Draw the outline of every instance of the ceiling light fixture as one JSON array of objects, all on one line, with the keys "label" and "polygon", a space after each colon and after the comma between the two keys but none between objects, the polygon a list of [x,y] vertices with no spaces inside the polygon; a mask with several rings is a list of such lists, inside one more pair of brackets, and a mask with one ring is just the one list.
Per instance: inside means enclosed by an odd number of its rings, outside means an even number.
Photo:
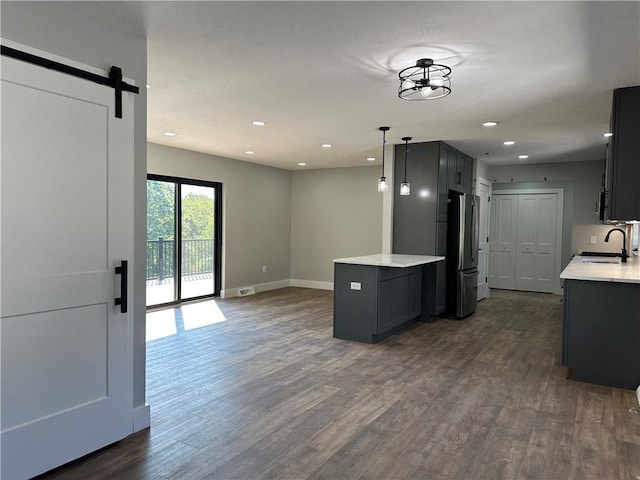
[{"label": "ceiling light fixture", "polygon": [[298,164],[297,165],[302,167],[306,166],[306,163],[304,162],[298,162]]},{"label": "ceiling light fixture", "polygon": [[505,141],[504,140],[503,145],[508,146],[514,145],[515,143],[515,141]]},{"label": "ceiling light fixture", "polygon": [[526,159],[530,157],[527,155],[519,155],[518,158],[521,159]]},{"label": "ceiling light fixture", "polygon": [[164,132],[165,137],[166,136],[173,137],[177,136],[177,133],[173,132]]},{"label": "ceiling light fixture", "polygon": [[407,180],[407,158],[409,149],[408,148],[408,143],[413,137],[403,137],[402,139],[405,143],[405,147],[404,170],[404,179],[400,186],[400,196],[410,196],[410,184]]},{"label": "ceiling light fixture", "polygon": [[244,152],[244,153],[248,155],[252,155],[256,152],[249,150],[248,150]]},{"label": "ceiling light fixture", "polygon": [[612,137],[613,135],[613,133],[607,132],[608,133],[604,133],[603,136],[606,137]]},{"label": "ceiling light fixture", "polygon": [[451,69],[447,66],[439,64],[435,64],[432,59],[427,58],[417,60],[416,65],[404,69],[399,72],[400,85],[398,91],[399,98],[406,100],[413,101],[430,100],[445,97],[451,93],[451,78],[450,80]]},{"label": "ceiling light fixture", "polygon": [[498,125],[498,122],[494,121],[487,121],[482,124],[482,125],[486,127],[493,127]]},{"label": "ceiling light fixture", "polygon": [[378,129],[383,132],[382,153],[382,174],[378,181],[378,192],[388,192],[388,187],[387,180],[384,173],[385,171],[385,154],[386,136],[386,132],[391,129],[387,126],[383,126]]},{"label": "ceiling light fixture", "polygon": [[251,121],[252,125],[257,126],[264,126],[267,124],[263,121],[259,121],[258,120],[254,121]]},{"label": "ceiling light fixture", "polygon": [[365,160],[372,162],[376,160],[375,157],[369,157]]},{"label": "ceiling light fixture", "polygon": [[332,148],[332,144],[325,144],[327,143],[323,144],[320,146],[323,148]]}]

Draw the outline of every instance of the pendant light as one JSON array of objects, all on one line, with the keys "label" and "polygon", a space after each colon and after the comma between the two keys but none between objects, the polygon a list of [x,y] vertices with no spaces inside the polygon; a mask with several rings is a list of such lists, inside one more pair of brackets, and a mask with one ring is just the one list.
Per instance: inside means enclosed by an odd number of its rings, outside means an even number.
[{"label": "pendant light", "polygon": [[409,149],[408,148],[408,143],[413,137],[403,137],[402,139],[405,143],[405,148],[404,171],[404,179],[400,186],[400,195],[405,196],[410,196],[410,184],[407,180],[407,158]]},{"label": "pendant light", "polygon": [[383,132],[382,155],[382,174],[378,181],[378,192],[388,192],[388,187],[387,180],[385,176],[385,154],[386,136],[386,132],[391,128],[387,126],[383,126],[378,129]]}]

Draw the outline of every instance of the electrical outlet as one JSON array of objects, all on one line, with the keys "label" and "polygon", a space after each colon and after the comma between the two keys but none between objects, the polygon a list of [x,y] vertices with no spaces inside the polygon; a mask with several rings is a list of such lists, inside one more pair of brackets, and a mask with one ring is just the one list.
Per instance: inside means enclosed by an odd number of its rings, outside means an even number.
[{"label": "electrical outlet", "polygon": [[593,234],[590,238],[590,243],[592,244],[596,244],[597,242],[597,237],[594,235]]},{"label": "electrical outlet", "polygon": [[267,272],[267,268],[266,265],[263,265],[262,268],[262,272],[265,273]]}]

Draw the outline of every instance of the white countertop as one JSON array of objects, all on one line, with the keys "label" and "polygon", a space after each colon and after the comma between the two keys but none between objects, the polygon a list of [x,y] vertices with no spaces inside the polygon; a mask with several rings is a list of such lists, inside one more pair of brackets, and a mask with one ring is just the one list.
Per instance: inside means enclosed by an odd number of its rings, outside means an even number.
[{"label": "white countertop", "polygon": [[396,267],[403,268],[421,265],[441,261],[446,258],[443,256],[428,256],[418,255],[396,254],[376,254],[338,259],[334,259],[334,263],[341,263],[388,267]]},{"label": "white countertop", "polygon": [[[631,255],[626,263],[621,263],[619,257],[613,259],[600,257],[589,257],[575,256],[572,260],[562,272],[560,276],[561,279],[576,280],[584,280],[627,283],[640,283],[640,261],[637,256]],[[597,263],[603,261],[617,260],[617,263]]]}]

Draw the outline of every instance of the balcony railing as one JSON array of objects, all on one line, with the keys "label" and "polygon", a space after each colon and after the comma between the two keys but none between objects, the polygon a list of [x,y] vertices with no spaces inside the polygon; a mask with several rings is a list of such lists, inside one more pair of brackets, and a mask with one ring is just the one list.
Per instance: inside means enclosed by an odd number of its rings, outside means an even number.
[{"label": "balcony railing", "polygon": [[[147,240],[146,257],[146,279],[161,281],[167,278],[173,278],[175,275],[175,240],[166,240],[161,237],[157,240]],[[182,247],[182,276],[213,273],[213,239],[183,239],[181,243]]]}]

